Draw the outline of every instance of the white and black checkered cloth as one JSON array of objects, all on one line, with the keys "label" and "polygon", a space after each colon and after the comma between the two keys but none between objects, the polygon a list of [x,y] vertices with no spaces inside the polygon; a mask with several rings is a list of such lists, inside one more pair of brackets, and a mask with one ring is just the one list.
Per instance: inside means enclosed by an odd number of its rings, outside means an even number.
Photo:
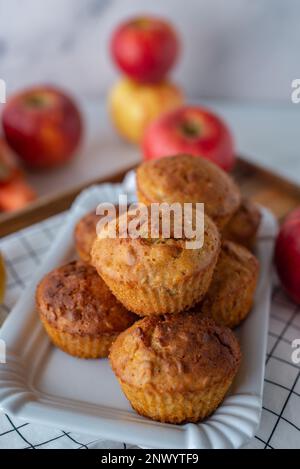
[{"label": "white and black checkered cloth", "polygon": [[[295,339],[300,338],[300,308],[289,300],[275,281],[274,283],[268,341],[268,350],[266,360],[266,369],[262,417],[260,425],[256,435],[247,446],[247,448],[300,448],[300,364],[294,364],[291,358],[292,352],[291,342]],[[7,287],[4,304],[0,305],[0,325],[4,321],[38,265],[42,262],[43,258],[63,221],[65,214],[61,214],[43,222],[9,236],[0,240],[0,249],[5,258],[7,269]],[[79,435],[67,430],[56,430],[35,424],[25,423],[0,412],[0,448],[87,448],[133,448],[133,446],[95,438],[95,436]]]}]

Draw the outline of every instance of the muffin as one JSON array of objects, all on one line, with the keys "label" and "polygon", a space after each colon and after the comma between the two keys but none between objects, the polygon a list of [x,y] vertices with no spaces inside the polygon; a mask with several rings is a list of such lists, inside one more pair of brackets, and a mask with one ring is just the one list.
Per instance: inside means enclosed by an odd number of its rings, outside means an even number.
[{"label": "muffin", "polygon": [[81,261],[74,261],[54,270],[46,275],[37,287],[36,296],[36,303],[40,318],[50,338],[55,345],[71,355],[83,358],[107,357],[111,345],[120,332],[131,326],[136,319],[135,315],[126,310],[124,306],[117,301],[93,267]]},{"label": "muffin", "polygon": [[221,250],[211,284],[201,306],[197,304],[196,311],[201,311],[205,316],[212,317],[217,324],[232,328],[238,325],[248,314],[252,307],[258,276],[259,267],[258,262],[254,255],[244,247],[229,241],[223,241]]},{"label": "muffin", "polygon": [[201,202],[205,204],[205,213],[210,216],[220,229],[224,227],[238,208],[240,204],[240,193],[238,188],[229,175],[212,163],[203,158],[186,155],[179,155],[146,162],[140,165],[137,170],[137,192],[138,200],[148,205],[153,202],[165,202],[169,203],[178,202],[182,203],[189,202]]},{"label": "muffin", "polygon": [[224,238],[235,242],[244,246],[249,249],[252,249],[254,246],[256,238],[261,219],[261,213],[257,205],[250,200],[242,197],[241,205],[225,227],[222,234]]},{"label": "muffin", "polygon": [[[74,234],[75,247],[78,255],[82,260],[89,263],[91,262],[91,258],[90,254],[93,243],[97,237],[97,233],[96,231],[97,227],[97,223],[101,220],[102,216],[96,214],[96,209],[83,217],[79,220],[75,227]],[[116,215],[120,214],[119,213],[119,207],[115,205]]]},{"label": "muffin", "polygon": [[197,313],[183,313],[178,315],[152,316],[140,320],[127,330],[120,334],[112,346],[109,356],[112,368],[127,398],[135,411],[142,415],[158,421],[177,424],[187,422],[198,422],[210,415],[222,402],[239,368],[241,357],[238,341],[230,329],[217,325],[210,318],[203,318]]},{"label": "muffin", "polygon": [[[119,236],[111,237],[109,233],[100,233],[93,245],[91,253],[93,265],[116,297],[129,310],[141,316],[170,313],[177,313],[189,308],[203,298],[209,286],[219,253],[220,247],[220,236],[217,228],[208,216],[204,216],[204,227],[203,246],[196,249],[189,249],[187,243],[192,241],[183,236],[179,238],[174,235],[174,220],[168,236],[164,237],[160,222],[156,237],[151,237],[151,224],[150,209],[147,208],[149,215],[146,220],[139,222],[139,235],[134,238],[128,235],[123,238]],[[136,212],[128,212],[117,219],[117,232],[123,224],[126,216],[128,227],[136,218]]]},{"label": "muffin", "polygon": [[90,263],[91,260],[90,253],[93,243],[97,236],[96,232],[96,228],[99,218],[95,211],[92,211],[79,220],[75,227],[74,234],[75,247],[79,257],[84,261]]}]

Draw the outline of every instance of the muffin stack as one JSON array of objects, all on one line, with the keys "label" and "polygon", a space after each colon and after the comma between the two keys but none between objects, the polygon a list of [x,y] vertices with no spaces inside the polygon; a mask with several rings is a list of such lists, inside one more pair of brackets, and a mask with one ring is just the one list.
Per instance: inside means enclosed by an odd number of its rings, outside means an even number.
[{"label": "muffin stack", "polygon": [[[42,322],[54,344],[72,355],[87,358],[106,357],[110,350],[110,363],[127,398],[138,413],[159,421],[172,423],[197,422],[207,417],[220,405],[238,370],[241,358],[238,341],[230,329],[238,325],[248,314],[252,305],[258,273],[258,262],[252,253],[236,241],[252,247],[260,219],[259,210],[248,201],[241,200],[239,189],[228,175],[208,161],[185,154],[144,163],[137,169],[137,188],[138,200],[146,204],[149,213],[151,204],[204,203],[205,210],[203,243],[192,250],[187,247],[187,241],[193,241],[195,233],[188,238],[185,232],[178,238],[174,218],[167,234],[162,230],[160,222],[153,237],[151,216],[146,217],[139,222],[139,235],[135,237],[109,237],[111,223],[119,232],[126,216],[127,226],[135,219],[136,211],[129,211],[111,222],[96,236],[97,217],[89,214],[78,223],[75,232],[75,242],[81,261],[75,261],[48,274],[37,288],[37,305]],[[181,223],[184,224],[186,215],[183,209]]]}]

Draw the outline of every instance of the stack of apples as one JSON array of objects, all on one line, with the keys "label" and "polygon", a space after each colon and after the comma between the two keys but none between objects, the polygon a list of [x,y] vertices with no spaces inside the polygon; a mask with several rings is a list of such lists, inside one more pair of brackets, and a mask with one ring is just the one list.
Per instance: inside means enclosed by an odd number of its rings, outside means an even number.
[{"label": "stack of apples", "polygon": [[140,143],[147,127],[152,121],[162,113],[178,108],[183,103],[183,95],[179,87],[176,86],[166,77],[178,59],[180,50],[180,42],[176,32],[169,22],[157,17],[148,16],[146,17],[136,17],[121,23],[113,33],[111,43],[111,55],[116,65],[125,76],[112,89],[109,97],[111,114],[115,125],[121,135],[130,142]]},{"label": "stack of apples", "polygon": [[230,171],[235,164],[234,145],[232,135],[226,124],[221,118],[211,111],[202,107],[183,105],[183,92],[166,78],[178,58],[180,49],[180,42],[174,28],[167,21],[151,16],[134,18],[122,23],[113,33],[111,43],[111,53],[114,61],[118,67],[125,75],[110,92],[109,99],[112,118],[119,133],[129,141],[135,143],[140,143],[142,147],[142,152],[145,159],[154,159],[181,153],[186,153],[211,160],[225,171]]}]

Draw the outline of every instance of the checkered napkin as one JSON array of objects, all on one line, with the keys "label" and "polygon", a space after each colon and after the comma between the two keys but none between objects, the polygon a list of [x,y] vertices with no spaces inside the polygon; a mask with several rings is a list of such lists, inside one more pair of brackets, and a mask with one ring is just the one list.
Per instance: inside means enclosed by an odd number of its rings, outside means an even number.
[{"label": "checkered napkin", "polygon": [[[291,357],[293,350],[290,343],[295,339],[300,338],[300,308],[295,306],[285,295],[274,278],[270,324],[269,328],[262,416],[260,425],[255,436],[246,448],[300,448],[300,364],[294,364]],[[9,236],[0,240],[0,248],[5,258],[7,269],[7,289],[4,304],[0,306],[0,325],[3,322],[37,267],[43,260],[44,255],[48,252],[50,245],[63,221],[66,214],[61,214],[43,222]],[[123,442],[117,443],[85,435],[76,434],[67,430],[54,429],[22,421],[4,414],[0,412],[0,448],[102,448],[135,448]]]}]

